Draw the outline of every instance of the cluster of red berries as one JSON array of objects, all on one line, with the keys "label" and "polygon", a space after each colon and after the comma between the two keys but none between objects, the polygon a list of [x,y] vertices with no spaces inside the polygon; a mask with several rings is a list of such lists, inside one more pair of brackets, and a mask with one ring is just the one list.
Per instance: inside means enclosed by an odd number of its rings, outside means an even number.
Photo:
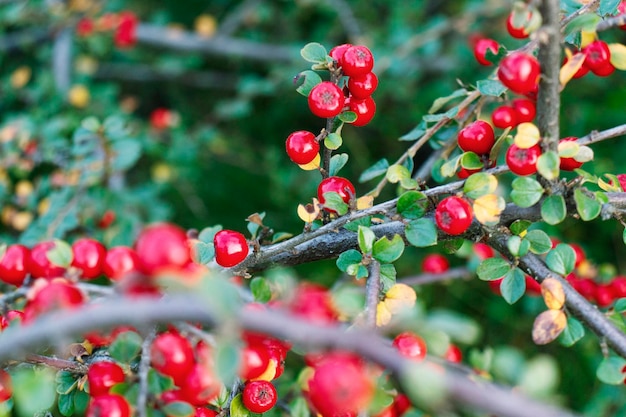
[{"label": "cluster of red berries", "polygon": [[534,101],[526,98],[519,98],[512,100],[510,104],[498,106],[492,113],[491,118],[494,126],[501,129],[514,128],[522,123],[531,122],[535,119],[536,113],[536,106]]},{"label": "cluster of red berries", "polygon": [[[583,64],[573,76],[573,78],[580,78],[591,72],[597,76],[604,77],[611,75],[615,70],[615,68],[611,62],[611,53],[608,44],[601,40],[594,40],[584,47],[580,51],[584,56]],[[569,60],[566,56],[564,63]]]},{"label": "cluster of red berries", "polygon": [[76,25],[76,33],[82,37],[87,37],[92,35],[96,32],[107,32],[114,31],[113,37],[115,45],[119,48],[128,48],[136,45],[136,30],[139,22],[137,16],[133,13],[129,11],[125,11],[118,13],[109,13],[105,14],[96,20],[86,17],[79,20]]}]

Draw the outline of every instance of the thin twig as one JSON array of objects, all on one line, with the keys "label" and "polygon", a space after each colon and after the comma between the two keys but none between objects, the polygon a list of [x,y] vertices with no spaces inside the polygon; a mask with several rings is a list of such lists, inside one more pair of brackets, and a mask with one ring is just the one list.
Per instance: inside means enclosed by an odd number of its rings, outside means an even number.
[{"label": "thin twig", "polygon": [[381,264],[373,258],[369,266],[369,271],[366,288],[366,306],[365,310],[366,316],[366,326],[370,328],[375,329],[377,325],[377,308],[379,300],[380,284],[381,286],[380,277],[380,272]]},{"label": "thin twig", "polygon": [[78,362],[62,359],[56,358],[35,354],[27,354],[25,357],[25,362],[33,364],[41,364],[55,369],[83,375],[87,373],[89,368],[87,365]]}]

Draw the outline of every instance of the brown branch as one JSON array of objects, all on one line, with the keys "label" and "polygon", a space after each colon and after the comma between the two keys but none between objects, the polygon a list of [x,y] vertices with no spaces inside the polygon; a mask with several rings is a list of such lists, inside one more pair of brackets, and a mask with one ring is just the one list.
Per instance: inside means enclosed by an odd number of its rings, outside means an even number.
[{"label": "brown branch", "polygon": [[89,367],[86,365],[78,362],[62,359],[45,356],[31,353],[32,354],[26,354],[24,358],[25,362],[33,364],[39,364],[47,366],[55,369],[83,375],[87,373]]}]

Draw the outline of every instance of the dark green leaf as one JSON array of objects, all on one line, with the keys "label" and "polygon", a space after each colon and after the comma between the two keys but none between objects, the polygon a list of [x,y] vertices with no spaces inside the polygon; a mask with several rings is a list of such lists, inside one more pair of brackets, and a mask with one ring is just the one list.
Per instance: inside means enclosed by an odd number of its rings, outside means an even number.
[{"label": "dark green leaf", "polygon": [[621,0],[602,0],[600,1],[599,12],[600,16],[611,16],[616,14],[618,10],[617,9],[619,4]]},{"label": "dark green leaf", "polygon": [[593,220],[595,218],[600,214],[602,206],[594,197],[589,196],[585,193],[583,189],[579,188],[574,190],[574,198],[576,205],[577,210],[582,220],[587,221]]},{"label": "dark green leaf", "polygon": [[544,190],[540,183],[533,178],[525,177],[517,177],[512,183],[511,200],[517,205],[524,208],[532,206],[538,202],[543,194]]},{"label": "dark green leaf", "polygon": [[160,409],[169,417],[189,417],[193,415],[195,411],[193,407],[188,403],[180,401],[175,401],[164,404]]},{"label": "dark green leaf", "polygon": [[396,270],[394,264],[382,264],[380,269],[381,287],[381,292],[386,293],[396,282]]},{"label": "dark green leaf", "polygon": [[585,13],[574,18],[566,27],[564,32],[565,36],[578,32],[585,31],[591,32],[595,32],[597,24],[601,21],[601,17],[594,13]]},{"label": "dark green leaf", "polygon": [[423,217],[428,207],[429,202],[426,195],[417,191],[406,191],[399,197],[396,208],[398,213],[403,217],[409,219],[415,219]]},{"label": "dark green leaf", "polygon": [[74,395],[74,406],[76,415],[84,415],[86,409],[90,399],[90,395],[83,391],[76,391]]},{"label": "dark green leaf", "polygon": [[381,263],[391,263],[398,259],[403,253],[405,246],[403,238],[396,234],[391,240],[385,236],[382,237],[374,243],[372,253],[373,258],[377,260]]},{"label": "dark green leaf", "polygon": [[564,276],[573,271],[575,264],[575,252],[568,244],[559,244],[546,255],[546,265],[553,271]]},{"label": "dark green leaf", "polygon": [[60,413],[65,416],[68,417],[73,415],[75,410],[74,403],[74,392],[70,392],[72,393],[59,395],[58,398],[57,405]]},{"label": "dark green leaf", "polygon": [[345,154],[337,154],[331,157],[329,170],[329,174],[330,176],[334,176],[344,167],[347,162],[349,158],[347,154],[343,153]]},{"label": "dark green leaf", "polygon": [[568,317],[566,327],[559,337],[560,343],[567,347],[568,347],[573,345],[584,336],[585,332],[584,326],[576,319],[572,317]]},{"label": "dark green leaf", "polygon": [[476,271],[479,279],[487,281],[495,280],[501,278],[510,271],[511,265],[505,260],[501,258],[487,258],[481,262]]},{"label": "dark green leaf", "polygon": [[357,232],[358,231],[358,227],[361,226],[370,227],[371,225],[371,216],[367,216],[348,222],[344,227],[345,229],[353,232]]},{"label": "dark green leaf", "polygon": [[334,211],[339,215],[344,215],[349,211],[349,206],[344,202],[342,197],[338,193],[330,191],[332,192],[324,192],[324,207]]},{"label": "dark green leaf", "polygon": [[302,84],[297,87],[296,91],[302,95],[308,97],[312,88],[322,82],[321,78],[315,71],[307,70],[300,73],[299,74],[296,79],[296,82],[300,82],[302,79]]},{"label": "dark green leaf", "polygon": [[56,398],[55,383],[54,385],[55,377],[54,372],[49,368],[20,368],[12,370],[11,375],[11,379],[13,387],[13,398],[17,412],[20,417],[30,417],[43,411],[49,410],[54,405]]},{"label": "dark green leaf", "polygon": [[442,120],[445,120],[455,118],[458,113],[458,106],[456,106],[443,113],[428,115],[424,115],[422,120],[428,123],[433,122],[438,122]]},{"label": "dark green leaf", "polygon": [[56,392],[59,394],[67,394],[76,388],[77,384],[77,379],[76,375],[66,371],[58,371],[55,377],[56,387]]},{"label": "dark green leaf", "polygon": [[521,219],[522,220],[517,220],[511,224],[510,228],[511,232],[515,235],[519,235],[521,234],[528,229],[528,227],[533,223],[529,221]]},{"label": "dark green leaf", "polygon": [[142,339],[140,335],[132,331],[129,331],[119,334],[108,350],[112,358],[122,363],[127,363],[134,359],[141,352]]},{"label": "dark green leaf", "polygon": [[315,42],[312,42],[307,44],[301,49],[300,53],[303,59],[309,62],[316,63],[325,63],[326,61],[327,52],[323,45]]},{"label": "dark green leaf", "polygon": [[502,95],[507,89],[500,81],[494,80],[479,80],[477,83],[477,88],[480,93],[487,96],[493,96],[497,97]]},{"label": "dark green leaf", "polygon": [[149,393],[153,395],[157,396],[161,393],[174,387],[173,381],[171,377],[167,377],[161,374],[153,369],[148,370],[148,383]]},{"label": "dark green leaf", "polygon": [[359,179],[360,183],[366,182],[370,180],[378,177],[382,175],[386,174],[389,163],[387,159],[384,158],[379,160],[373,165],[365,170],[361,175]]},{"label": "dark green leaf", "polygon": [[552,247],[552,242],[550,238],[546,233],[541,230],[531,230],[524,236],[524,240],[528,241],[530,244],[530,251],[536,254],[544,254],[548,252]]},{"label": "dark green leaf", "polygon": [[412,245],[418,247],[428,247],[436,244],[438,238],[436,226],[432,220],[424,218],[419,218],[421,219],[413,220],[405,227],[405,235],[408,242]]},{"label": "dark green leaf", "polygon": [[546,198],[543,202],[541,208],[541,213],[543,220],[547,223],[551,225],[555,225],[561,222],[565,219],[566,215],[566,207],[564,198],[560,195],[551,195]]},{"label": "dark green leaf", "polygon": [[622,385],[624,382],[624,374],[622,370],[626,364],[626,360],[623,358],[615,356],[610,356],[603,359],[598,368],[596,374],[598,379],[603,382],[607,384],[616,385]]},{"label": "dark green leaf", "polygon": [[261,277],[254,277],[250,282],[250,289],[255,301],[262,303],[268,302],[271,298],[272,294],[270,286],[268,282],[265,278]]},{"label": "dark green leaf", "polygon": [[452,254],[456,253],[463,245],[465,241],[463,238],[459,238],[455,239],[448,239],[443,242],[443,249],[445,253]]},{"label": "dark green leaf", "polygon": [[351,111],[346,111],[339,114],[339,120],[340,120],[345,123],[352,123],[357,120],[357,115],[355,112]]},{"label": "dark green leaf", "polygon": [[511,268],[506,274],[500,286],[501,293],[504,299],[507,303],[512,304],[519,300],[525,292],[526,288],[526,282],[524,273],[518,268]]},{"label": "dark green leaf", "polygon": [[615,302],[614,306],[614,310],[619,313],[623,313],[626,312],[626,298],[620,298]]},{"label": "dark green leaf", "polygon": [[336,262],[337,267],[343,272],[346,272],[348,267],[353,264],[359,264],[362,260],[362,254],[358,251],[354,249],[350,249],[342,253],[341,253]]}]

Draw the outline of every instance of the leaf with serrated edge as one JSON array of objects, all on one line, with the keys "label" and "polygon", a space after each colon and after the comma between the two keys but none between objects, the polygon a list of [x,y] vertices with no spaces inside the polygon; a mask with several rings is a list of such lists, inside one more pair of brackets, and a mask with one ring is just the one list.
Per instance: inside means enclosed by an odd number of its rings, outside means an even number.
[{"label": "leaf with serrated edge", "polygon": [[558,310],[562,308],[565,302],[565,296],[563,288],[561,284],[557,279],[549,277],[541,283],[541,292],[545,303],[548,308],[552,310]]},{"label": "leaf with serrated edge", "polygon": [[532,337],[535,344],[540,345],[548,344],[557,338],[565,328],[567,323],[567,315],[561,310],[547,310],[537,316],[534,322],[532,332]]}]

